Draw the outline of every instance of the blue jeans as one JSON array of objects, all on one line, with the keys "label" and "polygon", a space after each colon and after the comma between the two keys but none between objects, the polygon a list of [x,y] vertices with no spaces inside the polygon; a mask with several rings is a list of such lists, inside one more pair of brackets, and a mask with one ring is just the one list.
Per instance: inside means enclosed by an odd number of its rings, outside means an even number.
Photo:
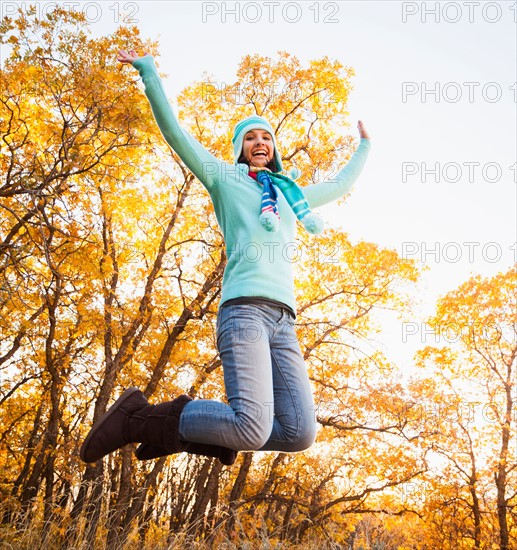
[{"label": "blue jeans", "polygon": [[294,328],[294,321],[286,309],[266,304],[232,304],[219,309],[216,328],[217,344],[224,371],[224,381],[229,404],[211,400],[193,400],[185,406],[180,418],[179,436],[187,441],[219,445],[238,450],[272,450],[288,452],[305,450],[315,441],[316,428],[315,411],[310,383]]}]

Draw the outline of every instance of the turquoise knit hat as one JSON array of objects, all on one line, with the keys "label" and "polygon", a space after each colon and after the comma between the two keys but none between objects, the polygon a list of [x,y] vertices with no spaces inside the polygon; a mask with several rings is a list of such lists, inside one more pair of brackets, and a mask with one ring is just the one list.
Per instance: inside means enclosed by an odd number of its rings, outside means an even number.
[{"label": "turquoise knit hat", "polygon": [[[324,223],[320,216],[312,212],[300,186],[292,179],[280,173],[283,168],[282,162],[277,148],[273,128],[266,119],[256,115],[252,115],[239,122],[236,126],[232,140],[234,150],[235,164],[237,164],[242,152],[242,148],[244,137],[248,131],[256,129],[268,131],[272,137],[274,149],[274,157],[276,165],[276,172],[271,172],[266,168],[254,168],[253,171],[257,173],[257,179],[263,187],[262,205],[259,219],[261,224],[267,231],[274,232],[278,231],[280,219],[276,203],[276,193],[274,189],[274,185],[278,186],[297,217],[309,233],[316,234],[322,232]],[[292,174],[293,178],[297,176]]]},{"label": "turquoise knit hat", "polygon": [[237,164],[242,152],[243,140],[246,133],[252,130],[264,130],[270,133],[272,137],[274,149],[274,157],[276,164],[276,171],[279,172],[283,169],[281,158],[276,145],[274,130],[268,121],[262,117],[256,115],[252,115],[242,120],[235,126],[234,135],[232,139],[233,148],[234,150],[235,164]]}]

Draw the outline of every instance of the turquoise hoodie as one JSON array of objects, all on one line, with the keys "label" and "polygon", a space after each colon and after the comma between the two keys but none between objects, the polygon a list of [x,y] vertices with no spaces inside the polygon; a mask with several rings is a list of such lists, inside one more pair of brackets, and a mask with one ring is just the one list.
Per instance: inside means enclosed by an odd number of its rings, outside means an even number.
[{"label": "turquoise hoodie", "polygon": [[[285,303],[296,313],[294,287],[293,264],[297,257],[296,232],[296,217],[282,193],[278,189],[278,208],[281,220],[280,229],[275,233],[267,232],[259,222],[262,194],[261,185],[248,175],[248,166],[244,164],[231,165],[216,158],[192,136],[180,126],[168,100],[152,56],[146,56],[135,61],[133,65],[139,72],[145,87],[145,92],[160,130],[167,142],[208,191],[214,206],[216,216],[224,237],[226,246],[227,264],[224,272],[220,305],[233,298],[259,296]],[[369,139],[361,139],[359,146],[345,167],[330,180],[303,187],[303,191],[310,207],[315,208],[334,201],[348,193],[363,168],[371,145]]]}]

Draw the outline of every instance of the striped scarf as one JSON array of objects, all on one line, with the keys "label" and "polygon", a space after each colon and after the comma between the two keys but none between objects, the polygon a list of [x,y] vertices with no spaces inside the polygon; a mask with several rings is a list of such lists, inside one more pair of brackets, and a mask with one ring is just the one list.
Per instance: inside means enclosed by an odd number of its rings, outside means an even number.
[{"label": "striped scarf", "polygon": [[264,215],[269,212],[275,215],[280,222],[280,216],[277,205],[278,195],[277,191],[267,171],[263,170],[256,173],[257,179],[263,186],[261,209],[261,215]]},{"label": "striped scarf", "polygon": [[323,229],[323,221],[321,217],[311,211],[302,189],[297,183],[288,177],[282,174],[272,172],[265,168],[250,167],[250,176],[255,178],[263,187],[261,206],[260,222],[267,231],[274,232],[278,231],[280,222],[280,217],[277,204],[278,196],[276,185],[280,189],[297,217],[308,231],[313,234],[320,233]]}]

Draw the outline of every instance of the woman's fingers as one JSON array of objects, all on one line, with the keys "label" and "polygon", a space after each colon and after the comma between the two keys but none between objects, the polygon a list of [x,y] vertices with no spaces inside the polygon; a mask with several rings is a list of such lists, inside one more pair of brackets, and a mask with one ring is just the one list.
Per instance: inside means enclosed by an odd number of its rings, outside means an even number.
[{"label": "woman's fingers", "polygon": [[123,63],[132,63],[136,58],[136,57],[132,55],[134,51],[133,49],[129,54],[127,51],[123,50],[119,50],[117,60]]},{"label": "woman's fingers", "polygon": [[[129,51],[123,50],[119,50],[117,60],[124,63],[132,63],[137,59],[139,58],[137,51],[133,49],[128,52]],[[148,51],[143,56],[147,56],[151,55]]]},{"label": "woman's fingers", "polygon": [[362,121],[360,119],[358,122],[358,127],[361,138],[364,138],[369,139],[370,136],[369,135]]}]

